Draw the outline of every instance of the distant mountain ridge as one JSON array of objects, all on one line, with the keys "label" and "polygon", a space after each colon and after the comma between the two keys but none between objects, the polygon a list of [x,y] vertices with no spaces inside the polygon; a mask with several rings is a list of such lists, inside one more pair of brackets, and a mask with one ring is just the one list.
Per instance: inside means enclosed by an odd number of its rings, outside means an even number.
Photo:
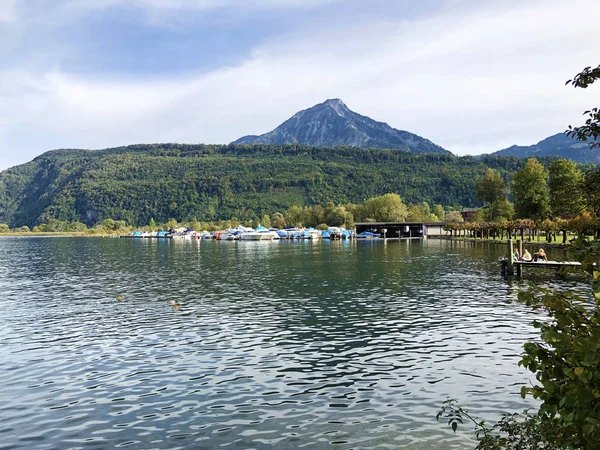
[{"label": "distant mountain ridge", "polygon": [[554,156],[572,160],[581,163],[600,163],[600,148],[591,149],[589,142],[578,141],[562,133],[558,133],[543,140],[534,145],[526,146],[520,146],[514,145],[508,148],[492,153],[495,156],[513,156],[521,158],[542,157]]},{"label": "distant mountain ridge", "polygon": [[365,148],[392,149],[399,149],[415,153],[428,153],[451,154],[449,151],[434,143],[429,140],[409,132],[393,128],[386,123],[376,121],[352,111],[339,99],[329,99],[324,102],[297,113],[273,130],[260,136],[250,135],[239,138],[232,144],[300,144],[324,147],[347,146]]}]

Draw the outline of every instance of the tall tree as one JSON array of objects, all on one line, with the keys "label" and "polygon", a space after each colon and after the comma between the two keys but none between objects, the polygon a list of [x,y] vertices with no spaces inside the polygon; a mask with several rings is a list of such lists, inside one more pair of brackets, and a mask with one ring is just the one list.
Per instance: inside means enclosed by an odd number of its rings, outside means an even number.
[{"label": "tall tree", "polygon": [[507,186],[505,182],[496,170],[488,168],[483,176],[475,186],[476,194],[477,199],[488,203],[490,208],[490,220],[494,220],[494,204],[504,199],[505,197]]},{"label": "tall tree", "polygon": [[402,201],[401,197],[398,194],[391,193],[369,199],[365,202],[365,206],[364,208],[367,215],[377,221],[401,222],[405,220],[408,214],[408,208]]},{"label": "tall tree", "polygon": [[548,188],[547,183],[547,172],[539,161],[534,158],[529,158],[524,168],[517,172],[514,176],[512,187],[512,191],[517,215],[521,218],[527,218],[538,219],[545,218],[550,212]]},{"label": "tall tree", "polygon": [[585,175],[584,186],[583,190],[584,192],[586,208],[590,211],[594,213],[595,215],[600,216],[600,166],[594,170],[586,173]]},{"label": "tall tree", "polygon": [[436,217],[438,222],[439,221],[443,221],[445,217],[445,211],[442,205],[441,204],[437,204],[433,206],[432,212]]},{"label": "tall tree", "polygon": [[559,159],[553,162],[549,168],[549,179],[548,183],[549,189],[550,206],[553,215],[560,217],[570,217],[575,216],[584,210],[584,205],[582,192],[583,174],[572,160]]},{"label": "tall tree", "polygon": [[499,222],[508,221],[512,220],[515,214],[514,210],[514,206],[505,198],[496,201],[490,205],[490,210],[494,210],[494,220]]}]

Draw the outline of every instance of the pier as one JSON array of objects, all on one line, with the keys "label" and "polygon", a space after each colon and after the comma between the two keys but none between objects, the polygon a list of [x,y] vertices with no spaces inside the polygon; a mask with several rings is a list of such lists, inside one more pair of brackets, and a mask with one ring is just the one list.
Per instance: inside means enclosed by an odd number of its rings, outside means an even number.
[{"label": "pier", "polygon": [[[501,267],[501,274],[510,276],[514,275],[521,276],[523,268],[548,269],[555,269],[558,276],[562,268],[567,267],[580,267],[582,263],[575,261],[515,261],[513,257],[514,247],[514,243],[512,239],[508,239],[508,257],[499,260]],[[517,244],[520,256],[522,253],[522,241],[518,240]]]}]

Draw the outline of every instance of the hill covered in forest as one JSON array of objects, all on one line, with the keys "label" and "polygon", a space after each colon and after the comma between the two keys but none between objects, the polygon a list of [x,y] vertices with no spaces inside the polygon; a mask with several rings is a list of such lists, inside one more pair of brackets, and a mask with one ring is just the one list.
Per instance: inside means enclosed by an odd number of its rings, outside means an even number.
[{"label": "hill covered in forest", "polygon": [[50,218],[94,224],[106,218],[125,220],[130,224],[145,225],[153,218],[157,221],[176,220],[212,220],[235,217],[245,220],[284,210],[293,205],[362,202],[369,198],[391,192],[398,193],[406,203],[427,202],[432,205],[475,206],[474,185],[489,166],[496,169],[507,179],[524,164],[525,160],[490,156],[484,158],[458,157],[448,154],[415,154],[401,151],[337,147],[332,148],[297,145],[203,145],[151,144],[92,151],[88,150],[56,150],[45,153],[28,163],[0,172],[0,223],[6,223],[13,227],[26,225],[31,227]]}]

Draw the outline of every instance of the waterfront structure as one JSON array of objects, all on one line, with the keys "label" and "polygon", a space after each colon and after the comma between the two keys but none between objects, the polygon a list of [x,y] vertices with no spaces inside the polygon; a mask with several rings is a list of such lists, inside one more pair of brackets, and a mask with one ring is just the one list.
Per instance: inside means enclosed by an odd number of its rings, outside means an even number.
[{"label": "waterfront structure", "polygon": [[358,235],[365,232],[374,233],[380,235],[380,238],[387,239],[422,239],[427,236],[437,236],[443,234],[443,222],[438,223],[406,222],[361,222],[355,224],[355,234]]}]

